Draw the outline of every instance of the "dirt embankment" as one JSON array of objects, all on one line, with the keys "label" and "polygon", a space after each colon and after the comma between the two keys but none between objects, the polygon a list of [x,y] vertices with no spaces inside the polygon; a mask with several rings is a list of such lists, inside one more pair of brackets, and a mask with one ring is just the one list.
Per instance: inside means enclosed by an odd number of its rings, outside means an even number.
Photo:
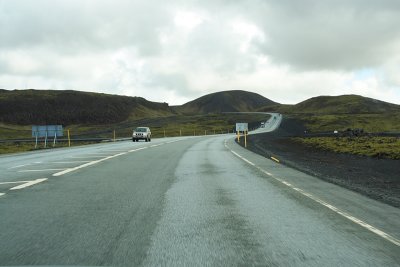
[{"label": "dirt embankment", "polygon": [[274,156],[280,159],[282,163],[289,166],[327,181],[347,188],[396,207],[400,207],[400,160],[380,159],[347,154],[341,154],[310,147],[293,141],[289,138],[297,136],[304,136],[305,128],[300,121],[293,119],[287,118],[282,121],[280,128],[271,133],[260,134],[250,136],[248,140],[248,149],[263,156],[268,157]]}]

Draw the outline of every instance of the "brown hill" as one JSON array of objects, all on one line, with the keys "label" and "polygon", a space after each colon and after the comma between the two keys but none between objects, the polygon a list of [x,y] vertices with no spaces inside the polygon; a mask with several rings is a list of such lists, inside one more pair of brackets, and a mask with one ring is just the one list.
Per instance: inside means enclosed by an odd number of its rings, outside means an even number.
[{"label": "brown hill", "polygon": [[160,103],[152,102],[140,97],[132,97],[83,92],[68,90],[63,91],[59,90],[34,90],[0,90],[0,122],[11,124],[25,125],[34,124],[61,124],[65,125],[76,124],[104,124],[121,122],[130,118],[139,118],[170,115],[174,113],[167,103]]},{"label": "brown hill", "polygon": [[185,114],[203,114],[212,113],[231,112],[235,112],[242,111],[240,112],[254,111],[262,107],[274,105],[277,105],[278,103],[272,101],[256,93],[249,92],[240,90],[234,90],[232,91],[226,91],[218,92],[206,95],[189,102],[181,106],[175,106],[174,109],[178,112]]},{"label": "brown hill", "polygon": [[396,112],[400,112],[400,106],[398,105],[378,100],[357,95],[342,95],[340,96],[320,96],[311,98],[292,106],[284,106],[280,107],[281,111],[291,113],[302,113],[325,114],[375,114]]}]

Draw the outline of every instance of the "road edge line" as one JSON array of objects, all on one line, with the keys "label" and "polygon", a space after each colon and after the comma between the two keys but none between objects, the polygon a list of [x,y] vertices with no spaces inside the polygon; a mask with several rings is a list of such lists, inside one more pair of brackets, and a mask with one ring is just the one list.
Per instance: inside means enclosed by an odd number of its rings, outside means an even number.
[{"label": "road edge line", "polygon": [[234,151],[227,145],[227,139],[224,144],[227,149],[236,156],[244,161],[250,165],[251,165],[263,173],[290,188],[296,191],[304,196],[325,207],[358,225],[377,235],[395,245],[400,247],[400,240],[385,232],[343,211],[336,207],[301,189],[294,186],[280,178],[275,177],[274,175],[268,172],[262,168],[256,165]]}]

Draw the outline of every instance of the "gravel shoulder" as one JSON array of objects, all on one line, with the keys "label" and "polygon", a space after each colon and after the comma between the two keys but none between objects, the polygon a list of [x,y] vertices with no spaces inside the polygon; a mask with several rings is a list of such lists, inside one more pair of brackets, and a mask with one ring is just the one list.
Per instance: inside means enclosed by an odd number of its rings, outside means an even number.
[{"label": "gravel shoulder", "polygon": [[305,128],[299,120],[288,118],[284,118],[279,129],[271,133],[258,134],[249,136],[247,148],[252,151],[268,158],[273,156],[279,159],[281,163],[317,177],[324,180],[344,187],[369,197],[396,207],[400,207],[400,160],[382,159],[346,154],[336,153],[307,146],[291,140],[290,137],[303,136]]}]

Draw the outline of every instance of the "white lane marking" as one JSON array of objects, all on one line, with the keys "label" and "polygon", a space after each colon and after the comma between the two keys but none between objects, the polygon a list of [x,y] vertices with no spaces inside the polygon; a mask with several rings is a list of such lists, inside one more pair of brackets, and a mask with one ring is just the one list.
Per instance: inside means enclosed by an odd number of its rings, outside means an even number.
[{"label": "white lane marking", "polygon": [[129,153],[142,150],[145,149],[147,149],[147,147],[141,147],[143,148],[139,148],[127,151],[129,152]]},{"label": "white lane marking", "polygon": [[47,162],[50,164],[62,164],[77,163],[86,163],[91,161],[66,161],[64,162]]},{"label": "white lane marking", "polygon": [[5,195],[5,193],[0,193],[0,197],[1,196]]},{"label": "white lane marking", "polygon": [[278,178],[252,163],[237,153],[230,149],[227,145],[225,139],[225,147],[230,150],[233,154],[237,156],[244,161],[257,168],[257,169],[290,188],[298,192],[304,196],[326,207],[336,213],[361,226],[366,229],[372,232],[390,242],[400,247],[400,240],[389,234],[361,220],[349,214],[330,204],[299,188],[295,187],[289,183],[280,178]]},{"label": "white lane marking", "polygon": [[[112,155],[112,152],[108,152],[109,153],[105,152],[99,152],[97,153],[86,153],[83,155],[88,156],[94,156],[92,157],[99,156],[109,156],[110,154],[111,153]],[[123,152],[125,151],[121,151],[119,152]]]},{"label": "white lane marking", "polygon": [[94,161],[89,162],[78,166],[73,168],[69,168],[57,173],[53,174],[53,176],[60,176],[71,172],[76,170],[90,166],[101,162],[109,159],[117,157],[123,155],[127,154],[127,152],[123,152],[125,153],[119,153],[112,156],[111,156]]},{"label": "white lane marking", "polygon": [[9,184],[13,184],[24,183],[31,182],[29,181],[15,181],[11,182],[0,182],[0,185]]},{"label": "white lane marking", "polygon": [[65,170],[65,168],[62,169],[56,168],[57,169],[53,168],[51,169],[38,169],[22,170],[18,171],[19,173],[30,172],[35,172],[50,171],[56,171]]},{"label": "white lane marking", "polygon": [[8,189],[10,190],[17,190],[25,188],[42,182],[47,180],[47,178],[40,178],[42,179],[38,179],[31,181],[30,181],[21,185]]},{"label": "white lane marking", "polygon": [[253,166],[255,166],[255,164],[248,160],[243,157],[237,153],[231,150],[232,153],[247,163]]},{"label": "white lane marking", "polygon": [[95,158],[102,158],[106,156],[72,156],[69,158],[80,159]]},{"label": "white lane marking", "polygon": [[[91,161],[73,168],[64,169],[61,171],[53,174],[53,176],[57,177],[74,171],[80,169],[99,163],[103,161],[117,157],[123,155],[137,151],[143,150],[149,148],[150,146],[148,147],[143,147],[135,149],[120,153],[110,156],[99,159],[100,160]],[[160,145],[155,145],[158,146],[163,144],[158,144]]]},{"label": "white lane marking", "polygon": [[25,164],[14,166],[7,169],[10,169],[18,168],[22,167],[27,166],[32,164],[30,162],[29,164]]}]

